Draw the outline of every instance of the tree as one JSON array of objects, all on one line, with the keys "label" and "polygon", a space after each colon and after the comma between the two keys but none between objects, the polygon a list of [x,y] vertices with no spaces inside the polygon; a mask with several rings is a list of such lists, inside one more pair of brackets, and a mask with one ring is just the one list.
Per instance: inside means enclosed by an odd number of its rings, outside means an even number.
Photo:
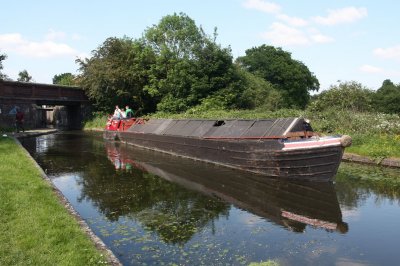
[{"label": "tree", "polygon": [[29,82],[33,81],[32,76],[30,76],[27,70],[22,70],[24,71],[20,71],[18,75],[19,76],[17,80],[17,81],[24,82]]},{"label": "tree", "polygon": [[241,88],[237,85],[238,77],[233,64],[230,48],[222,48],[215,42],[216,36],[216,30],[212,39],[205,34],[202,28],[197,27],[194,21],[185,14],[181,13],[163,17],[159,24],[147,29],[145,36],[146,42],[152,49],[156,55],[156,60],[154,65],[152,65],[150,75],[150,82],[146,88],[149,93],[160,101],[158,105],[158,110],[170,112],[180,112],[185,110],[200,103],[204,98],[208,97],[225,95],[224,101],[226,105],[233,105],[238,99],[238,92]]},{"label": "tree", "polygon": [[80,66],[79,84],[86,92],[89,98],[93,101],[95,106],[98,110],[108,112],[112,111],[115,105],[123,106],[127,104],[137,110],[141,109],[145,112],[151,112],[155,110],[155,104],[151,96],[143,89],[148,83],[150,65],[154,65],[155,57],[153,51],[140,40],[133,40],[124,36],[123,38],[109,38],[97,49],[93,51],[91,59],[75,60]]},{"label": "tree", "polygon": [[400,113],[400,83],[399,85],[395,85],[390,79],[384,80],[382,86],[378,89],[374,98],[374,105],[377,110],[381,112],[388,113]]},{"label": "tree", "polygon": [[5,54],[0,54],[0,76],[0,80],[6,80],[8,79],[7,75],[3,74],[1,71],[3,69],[3,65],[2,62],[3,64],[2,60],[3,62],[7,57],[7,55]]},{"label": "tree", "polygon": [[243,81],[245,89],[242,94],[240,98],[241,108],[248,109],[261,108],[272,111],[284,107],[284,103],[282,95],[278,90],[276,90],[272,84],[264,79],[247,71],[243,69],[238,69],[241,76],[241,80]]},{"label": "tree", "polygon": [[320,112],[331,108],[342,110],[344,109],[349,110],[356,112],[361,112],[372,111],[372,100],[375,93],[369,89],[365,87],[360,83],[353,81],[349,81],[343,82],[337,85],[333,85],[327,90],[322,92],[318,95],[314,99],[309,106],[310,111]]},{"label": "tree", "polygon": [[304,108],[310,99],[309,91],[318,91],[319,87],[319,81],[302,62],[292,59],[291,54],[281,49],[271,46],[262,45],[262,46],[253,48],[246,50],[246,55],[237,59],[237,61],[242,67],[250,72],[263,78],[274,85],[274,87],[280,91],[287,102],[287,107],[297,107]]},{"label": "tree", "polygon": [[61,73],[63,74],[55,75],[53,78],[53,84],[63,85],[70,86],[77,85],[76,76],[70,73]]}]

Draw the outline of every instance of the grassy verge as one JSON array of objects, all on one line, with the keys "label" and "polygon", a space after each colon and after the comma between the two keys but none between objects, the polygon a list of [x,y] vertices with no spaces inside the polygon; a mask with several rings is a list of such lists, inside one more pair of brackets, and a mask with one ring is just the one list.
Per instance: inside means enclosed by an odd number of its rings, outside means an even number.
[{"label": "grassy verge", "polygon": [[368,156],[376,159],[393,158],[400,158],[400,135],[361,135],[356,134],[352,135],[353,141],[353,145],[346,150],[348,152],[365,156]]},{"label": "grassy verge", "polygon": [[105,127],[108,117],[107,115],[97,115],[92,118],[92,119],[85,121],[84,126],[84,130],[103,130]]},{"label": "grassy verge", "polygon": [[59,202],[50,185],[43,180],[38,170],[22,149],[12,139],[0,137],[0,243],[0,265],[92,265],[107,264],[104,256],[96,249],[91,241],[81,229],[76,221]]}]

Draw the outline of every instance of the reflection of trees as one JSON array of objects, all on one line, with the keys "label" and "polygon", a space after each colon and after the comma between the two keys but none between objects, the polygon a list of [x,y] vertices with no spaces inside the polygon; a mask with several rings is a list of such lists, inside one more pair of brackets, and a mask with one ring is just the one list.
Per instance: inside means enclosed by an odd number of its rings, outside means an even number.
[{"label": "reflection of trees", "polygon": [[118,220],[120,216],[129,216],[139,221],[147,228],[158,233],[164,241],[174,243],[183,243],[189,240],[195,232],[208,223],[221,215],[228,215],[229,205],[218,200],[203,195],[199,193],[190,191],[156,176],[134,168],[129,171],[119,171],[115,172],[113,166],[108,163],[108,167],[99,167],[95,164],[88,165],[89,171],[85,173],[80,182],[82,189],[82,196],[80,200],[88,199],[93,202],[106,217],[111,220]]},{"label": "reflection of trees", "polygon": [[354,164],[342,163],[336,178],[336,184],[337,196],[340,203],[351,208],[355,208],[363,204],[372,194],[375,195],[375,200],[379,201],[387,198],[393,201],[400,201],[400,172],[395,169],[382,168],[380,167],[362,166]]},{"label": "reflection of trees", "polygon": [[[51,143],[47,149],[36,156],[43,169],[47,169],[50,175],[56,175],[66,172],[82,172],[81,178],[78,182],[82,189],[80,201],[87,200],[92,202],[94,206],[110,220],[115,221],[121,216],[128,216],[141,222],[147,229],[157,232],[164,241],[172,243],[185,243],[200,229],[221,215],[228,215],[229,205],[215,198],[205,196],[200,193],[188,190],[154,175],[133,167],[126,171],[116,171],[114,166],[108,158],[104,156],[104,141],[100,138],[91,135],[90,134],[68,133],[45,136],[41,138],[51,138]],[[34,138],[30,141],[26,141],[26,147],[34,151],[38,148]]]}]

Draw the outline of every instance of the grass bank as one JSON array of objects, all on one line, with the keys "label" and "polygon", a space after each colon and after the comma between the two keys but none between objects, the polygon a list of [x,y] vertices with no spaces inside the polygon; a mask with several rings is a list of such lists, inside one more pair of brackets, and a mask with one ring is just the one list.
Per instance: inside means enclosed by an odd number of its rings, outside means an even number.
[{"label": "grass bank", "polygon": [[107,264],[105,257],[97,250],[92,242],[81,229],[77,222],[59,202],[51,187],[41,176],[39,171],[23,150],[13,139],[0,137],[0,233],[0,265],[96,265]]}]

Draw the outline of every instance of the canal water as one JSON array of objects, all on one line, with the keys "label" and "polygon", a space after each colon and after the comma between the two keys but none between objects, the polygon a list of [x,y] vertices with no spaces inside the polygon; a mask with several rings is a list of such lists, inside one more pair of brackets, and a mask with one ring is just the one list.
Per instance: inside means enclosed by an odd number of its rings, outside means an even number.
[{"label": "canal water", "polygon": [[276,261],[281,265],[398,265],[400,260],[400,171],[342,163],[335,184],[283,182],[213,165],[128,146],[120,143],[104,141],[99,133],[65,132],[21,140],[22,143],[94,232],[114,253],[124,265],[248,265],[252,262]]}]

